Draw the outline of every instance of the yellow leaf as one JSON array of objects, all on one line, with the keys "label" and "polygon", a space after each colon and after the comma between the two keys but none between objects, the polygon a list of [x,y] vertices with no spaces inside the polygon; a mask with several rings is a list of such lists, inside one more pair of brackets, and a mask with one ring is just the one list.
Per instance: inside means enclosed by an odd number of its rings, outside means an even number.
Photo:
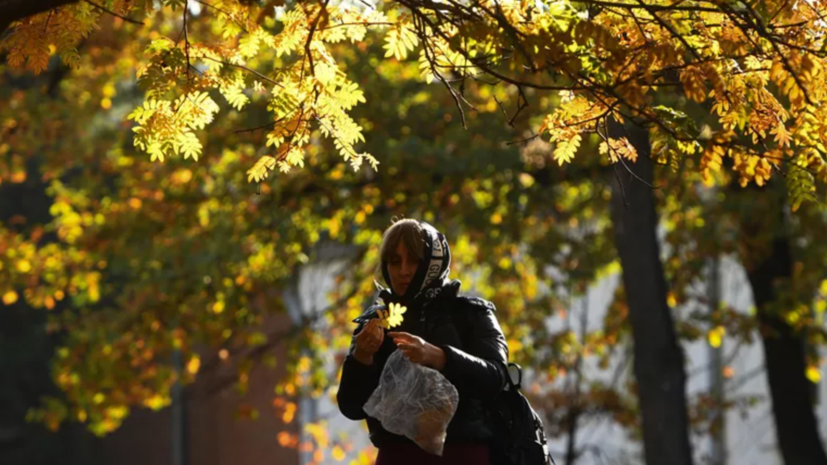
[{"label": "yellow leaf", "polygon": [[125,418],[129,411],[127,407],[123,406],[113,406],[106,409],[106,413],[107,417],[117,420],[121,420],[121,419]]},{"label": "yellow leaf", "polygon": [[520,340],[514,339],[508,339],[507,342],[509,353],[513,354],[518,352],[522,350],[523,346],[523,345]]},{"label": "yellow leaf", "polygon": [[670,308],[675,308],[673,307],[677,306],[677,301],[676,297],[674,293],[670,291],[667,295],[667,303]]},{"label": "yellow leaf", "polygon": [[813,383],[819,383],[821,380],[821,374],[819,369],[814,366],[809,366],[806,371],[806,377]]},{"label": "yellow leaf", "polygon": [[251,169],[247,171],[248,177],[248,182],[259,182],[262,180],[267,178],[270,170],[274,169],[276,162],[276,158],[268,155],[267,155],[261,157]]},{"label": "yellow leaf", "polygon": [[783,123],[778,123],[770,132],[771,134],[775,134],[774,140],[782,147],[789,147],[791,139],[790,134]]},{"label": "yellow leaf", "polygon": [[336,445],[332,450],[331,454],[334,460],[339,461],[343,461],[346,457],[345,451],[340,447],[341,446]]},{"label": "yellow leaf", "polygon": [[406,312],[407,308],[397,303],[391,303],[388,310],[381,309],[377,310],[380,320],[380,325],[386,329],[397,327],[403,322],[403,314]]},{"label": "yellow leaf", "polygon": [[384,46],[386,50],[385,57],[394,57],[398,60],[403,60],[408,57],[408,52],[414,50],[418,44],[419,40],[417,35],[409,26],[407,21],[400,20],[389,29],[386,36],[386,42]]},{"label": "yellow leaf", "polygon": [[193,355],[187,365],[187,370],[190,374],[195,375],[198,371],[200,367],[200,357],[197,355]]},{"label": "yellow leaf", "polygon": [[521,173],[518,178],[521,185],[526,188],[529,188],[533,186],[535,182],[535,180],[533,176],[527,173]]},{"label": "yellow leaf", "polygon": [[2,298],[4,304],[7,305],[11,305],[18,301],[18,295],[16,292],[12,290],[5,293]]},{"label": "yellow leaf", "polygon": [[577,134],[570,138],[572,139],[559,141],[553,152],[553,158],[557,161],[560,166],[571,161],[574,157],[576,152],[580,145],[581,139],[581,135]]},{"label": "yellow leaf", "polygon": [[31,269],[31,263],[27,260],[23,259],[23,260],[18,261],[16,265],[18,270],[22,273],[27,273],[32,270]]},{"label": "yellow leaf", "polygon": [[241,56],[248,58],[255,56],[258,52],[259,48],[260,40],[259,36],[256,34],[249,34],[240,38],[238,45],[238,50]]},{"label": "yellow leaf", "polygon": [[708,331],[708,341],[711,346],[715,348],[719,348],[722,344],[723,340],[723,336],[725,335],[725,328],[722,326],[718,326]]},{"label": "yellow leaf", "polygon": [[510,268],[511,264],[512,263],[510,259],[506,257],[502,257],[498,262],[498,266],[502,269],[506,269]]},{"label": "yellow leaf", "polygon": [[390,329],[387,321],[389,314],[390,313],[386,310],[382,309],[378,309],[377,314],[380,320],[379,325],[386,329]]},{"label": "yellow leaf", "polygon": [[156,394],[151,397],[144,400],[143,405],[153,410],[159,410],[166,406],[170,404],[170,399],[160,395],[161,394]]}]

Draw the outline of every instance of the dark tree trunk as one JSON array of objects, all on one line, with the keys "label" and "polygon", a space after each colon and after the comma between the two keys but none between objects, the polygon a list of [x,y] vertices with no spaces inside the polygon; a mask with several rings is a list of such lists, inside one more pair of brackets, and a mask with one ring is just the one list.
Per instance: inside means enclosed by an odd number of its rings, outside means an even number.
[{"label": "dark tree trunk", "polygon": [[[688,416],[686,406],[684,359],[682,350],[677,341],[672,316],[667,303],[667,289],[656,236],[657,219],[653,189],[637,180],[627,181],[631,175],[619,163],[617,168],[622,187],[614,180],[612,196],[612,215],[615,231],[615,242],[620,259],[634,341],[634,371],[638,388],[638,396],[641,409],[645,460],[648,465],[689,465],[693,462],[688,433]],[[614,137],[627,136],[639,153],[637,162],[628,164],[638,177],[651,185],[653,177],[648,136],[644,130],[629,126],[625,130],[618,124],[609,129]]]},{"label": "dark tree trunk", "polygon": [[811,385],[805,376],[806,362],[805,343],[802,335],[791,328],[777,313],[770,310],[769,305],[776,300],[775,283],[780,280],[789,280],[792,274],[792,260],[789,239],[785,237],[778,237],[773,240],[769,255],[748,273],[758,314],[760,332],[763,342],[766,368],[771,397],[778,444],[786,465],[827,465],[827,458],[820,439],[818,425],[813,410]]}]

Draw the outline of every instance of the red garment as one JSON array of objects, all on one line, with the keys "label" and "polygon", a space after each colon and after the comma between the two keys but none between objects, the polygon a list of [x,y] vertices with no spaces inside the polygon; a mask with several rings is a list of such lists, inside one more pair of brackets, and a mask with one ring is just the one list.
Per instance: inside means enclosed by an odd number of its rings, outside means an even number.
[{"label": "red garment", "polygon": [[398,444],[389,444],[380,448],[375,465],[490,465],[489,448],[487,444],[445,444],[442,457],[437,456],[426,452],[414,444],[410,443],[400,443]]}]

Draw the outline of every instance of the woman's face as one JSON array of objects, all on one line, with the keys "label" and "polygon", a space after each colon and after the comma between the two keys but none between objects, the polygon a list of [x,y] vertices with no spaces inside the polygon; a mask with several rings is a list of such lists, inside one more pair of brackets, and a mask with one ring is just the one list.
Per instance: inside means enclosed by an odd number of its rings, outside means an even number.
[{"label": "woman's face", "polygon": [[394,251],[389,258],[387,266],[391,281],[391,287],[396,295],[403,296],[407,290],[417,270],[418,262],[416,256],[408,252],[402,241],[399,241]]}]

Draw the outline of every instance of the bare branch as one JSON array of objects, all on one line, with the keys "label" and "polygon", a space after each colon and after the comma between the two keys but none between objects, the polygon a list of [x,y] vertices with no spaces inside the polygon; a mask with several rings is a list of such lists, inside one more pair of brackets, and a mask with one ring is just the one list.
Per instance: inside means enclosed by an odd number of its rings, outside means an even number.
[{"label": "bare branch", "polygon": [[661,11],[672,12],[676,11],[693,12],[704,12],[721,13],[720,9],[711,7],[691,6],[684,7],[671,5],[649,5],[641,3],[637,5],[629,3],[613,2],[597,0],[576,0],[575,3],[583,3],[589,5],[601,6],[610,8],[633,9],[645,9],[648,11]]},{"label": "bare branch", "polygon": [[349,22],[347,23],[339,23],[332,26],[326,27],[317,30],[321,31],[325,31],[341,27],[356,26],[362,26],[366,27],[375,26],[391,26],[395,24],[391,22],[364,22],[366,23],[358,22]]},{"label": "bare branch", "polygon": [[315,19],[312,23],[308,33],[308,36],[304,46],[305,50],[305,54],[309,61],[309,69],[311,76],[315,74],[314,63],[312,55],[311,46],[312,40],[317,27],[320,20],[323,14],[328,14],[326,9],[328,5],[330,0],[325,0],[321,7],[318,14]]}]

